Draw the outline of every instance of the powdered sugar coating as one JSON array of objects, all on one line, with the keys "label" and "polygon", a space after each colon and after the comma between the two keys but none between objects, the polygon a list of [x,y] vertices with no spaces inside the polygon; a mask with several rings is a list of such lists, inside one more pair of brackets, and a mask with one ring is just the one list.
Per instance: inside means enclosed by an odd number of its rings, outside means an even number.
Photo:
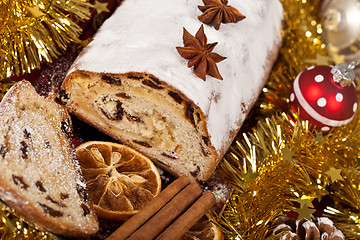
[{"label": "powdered sugar coating", "polygon": [[319,225],[321,224],[323,224],[331,226],[335,225],[333,223],[333,221],[326,217],[321,217],[317,218],[317,220]]},{"label": "powdered sugar coating", "polygon": [[288,232],[288,233],[280,237],[279,240],[284,240],[291,239],[297,236],[297,234],[292,232]]},{"label": "powdered sugar coating", "polygon": [[330,238],[333,238],[338,237],[342,239],[345,239],[345,237],[343,233],[338,229],[334,229],[334,231],[331,235]]},{"label": "powdered sugar coating", "polygon": [[228,58],[217,64],[220,72],[224,80],[222,81],[208,76],[205,82],[194,74],[191,69],[187,68],[187,61],[180,56],[176,50],[176,46],[183,46],[182,37],[184,27],[194,36],[202,23],[196,18],[203,13],[196,7],[204,3],[200,0],[132,0],[123,2],[110,19],[105,22],[93,40],[77,60],[70,71],[80,70],[109,73],[144,72],[150,73],[178,90],[200,107],[207,119],[207,126],[211,142],[216,149],[220,151],[224,143],[234,131],[238,129],[246,117],[244,110],[250,107],[255,101],[264,82],[265,73],[264,69],[268,66],[267,57],[274,46],[280,42],[280,33],[282,18],[282,8],[279,0],[255,0],[229,1],[229,5],[238,9],[247,18],[235,24],[222,24],[217,32],[213,26],[203,25],[209,43],[219,42],[213,51]]},{"label": "powdered sugar coating", "polygon": [[310,230],[311,228],[316,229],[317,229],[317,227],[315,223],[313,222],[307,221],[302,224],[302,225],[306,230]]}]

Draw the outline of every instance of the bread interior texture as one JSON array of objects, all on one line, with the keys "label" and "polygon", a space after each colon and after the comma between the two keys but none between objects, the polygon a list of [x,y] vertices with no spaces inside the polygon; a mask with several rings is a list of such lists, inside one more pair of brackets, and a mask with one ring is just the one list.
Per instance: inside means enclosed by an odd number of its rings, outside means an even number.
[{"label": "bread interior texture", "polygon": [[189,175],[205,181],[217,165],[217,153],[210,143],[206,128],[205,118],[201,111],[180,93],[175,91],[155,77],[146,73],[130,73],[113,75],[83,72],[73,72],[63,84],[69,110],[83,120],[98,128],[115,139],[134,148],[150,158],[156,163],[176,175]]}]

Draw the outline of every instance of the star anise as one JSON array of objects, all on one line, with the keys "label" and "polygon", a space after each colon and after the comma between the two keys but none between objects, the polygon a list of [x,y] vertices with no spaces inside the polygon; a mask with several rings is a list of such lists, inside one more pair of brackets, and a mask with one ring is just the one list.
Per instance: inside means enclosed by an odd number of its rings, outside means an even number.
[{"label": "star anise", "polygon": [[198,6],[198,8],[204,13],[200,16],[198,16],[198,19],[202,22],[206,24],[208,24],[213,23],[216,30],[220,29],[220,24],[223,23],[235,23],[245,18],[245,16],[240,13],[236,8],[226,5],[228,4],[228,0],[203,0],[203,2],[205,6]]},{"label": "star anise", "polygon": [[223,57],[216,53],[212,52],[218,42],[207,44],[207,38],[204,32],[203,24],[200,28],[196,33],[195,37],[190,34],[184,27],[183,30],[183,39],[184,47],[176,47],[177,50],[182,57],[189,60],[187,65],[189,68],[194,67],[193,71],[197,76],[205,81],[206,79],[206,75],[209,75],[213,77],[221,80],[223,79],[218,70],[216,63],[223,61],[227,57]]}]

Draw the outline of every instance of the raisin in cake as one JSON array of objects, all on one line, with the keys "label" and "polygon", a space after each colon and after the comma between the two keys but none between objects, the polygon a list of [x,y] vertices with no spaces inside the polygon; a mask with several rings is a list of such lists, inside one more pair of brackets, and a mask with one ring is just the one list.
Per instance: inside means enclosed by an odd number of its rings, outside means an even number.
[{"label": "raisin in cake", "polygon": [[0,104],[0,199],[6,203],[24,218],[42,228],[57,234],[68,236],[84,236],[94,234],[98,229],[98,222],[91,205],[87,199],[85,184],[82,179],[81,171],[74,157],[74,152],[67,136],[69,130],[70,118],[65,108],[52,100],[38,95],[30,83],[24,80],[15,84],[5,96]]},{"label": "raisin in cake", "polygon": [[183,27],[194,36],[202,24],[198,18],[202,13],[198,7],[205,4],[200,0],[189,1],[183,0],[125,0],[116,11],[103,25],[92,41],[82,52],[72,66],[62,86],[63,94],[69,111],[116,139],[136,149],[149,157],[161,166],[178,175],[184,174],[194,176],[200,180],[207,180],[231,143],[264,85],[281,44],[282,8],[280,0],[233,0],[228,3],[247,17],[238,23],[222,24],[218,31],[212,24],[203,26],[209,43],[218,42],[215,49],[217,53],[227,58],[217,64],[223,81],[207,76],[206,82],[197,77],[187,65],[187,61],[180,56],[175,47],[183,45]]}]

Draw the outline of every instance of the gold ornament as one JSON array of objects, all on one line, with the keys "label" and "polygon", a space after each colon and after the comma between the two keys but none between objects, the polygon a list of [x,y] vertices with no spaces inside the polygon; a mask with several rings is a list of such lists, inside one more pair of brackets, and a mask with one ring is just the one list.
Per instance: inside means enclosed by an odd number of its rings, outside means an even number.
[{"label": "gold ornament", "polygon": [[16,215],[13,210],[8,207],[2,202],[0,200],[0,240],[7,240],[11,239],[16,240],[26,239],[37,240],[59,240],[61,239],[52,234],[47,232],[42,232],[40,229],[21,218]]},{"label": "gold ornament", "polygon": [[311,215],[317,210],[309,208],[310,207],[306,204],[303,205],[303,206],[295,210],[298,214],[298,220],[303,219],[311,220]]},{"label": "gold ornament", "polygon": [[317,53],[315,58],[311,59],[306,59],[305,63],[309,63],[313,65],[329,65],[331,62],[331,60],[329,56],[325,56],[318,53]]},{"label": "gold ornament", "polygon": [[0,30],[1,34],[0,41],[0,62],[1,66],[0,71],[0,80],[27,73],[36,68],[39,68],[41,63],[47,62],[51,62],[64,52],[70,43],[82,43],[78,38],[82,30],[77,24],[79,21],[83,21],[89,19],[91,5],[86,0],[4,0],[0,2],[0,8],[2,12],[0,16],[1,25]]},{"label": "gold ornament", "polygon": [[45,15],[45,13],[41,11],[39,6],[38,5],[33,7],[28,7],[26,8],[30,14],[32,16],[36,18],[38,18]]},{"label": "gold ornament", "polygon": [[284,145],[286,146],[282,149],[281,150],[281,151],[283,155],[283,160],[290,162],[292,165],[292,159],[293,161],[292,157],[294,153],[289,149],[288,145]]},{"label": "gold ornament", "polygon": [[340,173],[341,173],[342,169],[338,169],[331,167],[329,171],[328,171],[324,173],[329,176],[331,178],[331,182],[334,182],[339,180],[343,180],[343,178]]},{"label": "gold ornament", "polygon": [[293,200],[296,202],[300,204],[300,208],[302,208],[306,205],[311,208],[314,208],[312,201],[314,200],[314,197],[312,197],[304,195],[305,196],[303,196],[300,198]]},{"label": "gold ornament", "polygon": [[250,168],[247,173],[242,174],[242,178],[243,178],[246,185],[251,185],[256,178],[257,178],[259,174],[252,172],[254,171]]},{"label": "gold ornament", "polygon": [[106,2],[102,3],[97,0],[96,0],[94,5],[93,6],[94,9],[96,10],[97,14],[100,14],[104,12],[107,13],[105,12],[110,12],[110,11],[107,7],[108,3]]}]

